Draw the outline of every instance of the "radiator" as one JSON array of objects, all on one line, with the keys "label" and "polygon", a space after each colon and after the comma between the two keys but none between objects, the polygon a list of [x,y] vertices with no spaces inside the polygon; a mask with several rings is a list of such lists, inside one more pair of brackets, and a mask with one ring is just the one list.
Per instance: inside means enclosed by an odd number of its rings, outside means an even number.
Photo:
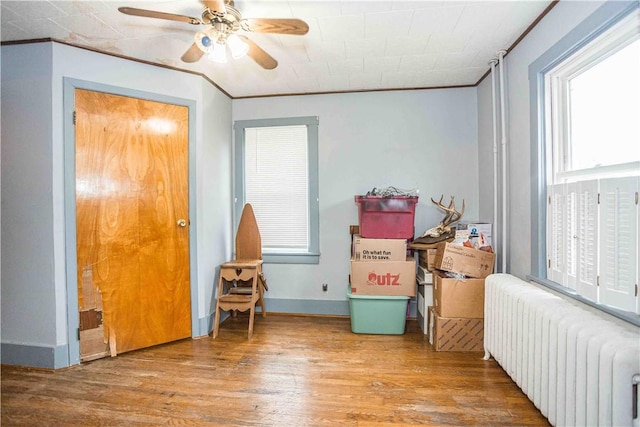
[{"label": "radiator", "polygon": [[640,382],[640,329],[565,298],[508,274],[492,274],[485,280],[485,359],[494,358],[548,420],[553,426],[629,426],[640,427],[638,382]]}]

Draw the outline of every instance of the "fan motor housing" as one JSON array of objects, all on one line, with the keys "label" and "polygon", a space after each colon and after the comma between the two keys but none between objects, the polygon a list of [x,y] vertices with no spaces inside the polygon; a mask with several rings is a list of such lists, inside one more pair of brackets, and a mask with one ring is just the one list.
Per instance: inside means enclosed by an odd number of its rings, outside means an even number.
[{"label": "fan motor housing", "polygon": [[214,27],[216,23],[221,23],[227,26],[230,31],[235,31],[239,29],[240,25],[241,15],[239,11],[230,5],[226,5],[224,14],[219,12],[210,10],[209,8],[205,8],[202,14],[202,21],[207,24],[214,25]]}]

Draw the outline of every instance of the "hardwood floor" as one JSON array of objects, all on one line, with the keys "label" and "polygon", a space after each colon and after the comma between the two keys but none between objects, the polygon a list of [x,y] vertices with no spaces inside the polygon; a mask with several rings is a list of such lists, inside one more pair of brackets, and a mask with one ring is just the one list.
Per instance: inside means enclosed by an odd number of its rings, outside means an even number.
[{"label": "hardwood floor", "polygon": [[153,425],[370,426],[431,425],[548,425],[547,421],[495,362],[482,360],[482,353],[434,352],[414,320],[408,320],[405,335],[363,335],[351,333],[349,318],[281,316],[271,314],[265,319],[257,315],[253,338],[246,340],[247,320],[244,315],[221,324],[219,338],[188,339],[54,371],[1,366],[1,418],[3,426],[125,425],[130,426]]}]

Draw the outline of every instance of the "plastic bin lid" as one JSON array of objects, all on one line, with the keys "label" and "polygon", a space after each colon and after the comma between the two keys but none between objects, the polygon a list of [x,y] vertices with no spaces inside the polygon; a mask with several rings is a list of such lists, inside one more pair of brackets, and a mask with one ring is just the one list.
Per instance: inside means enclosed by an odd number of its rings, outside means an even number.
[{"label": "plastic bin lid", "polygon": [[400,195],[389,196],[369,195],[355,195],[354,198],[356,202],[362,200],[369,200],[392,199],[413,199],[417,200],[419,198],[418,196]]},{"label": "plastic bin lid", "polygon": [[350,286],[347,291],[347,296],[348,298],[357,299],[364,299],[387,300],[399,300],[406,299],[404,300],[411,298],[408,296],[398,296],[376,295],[353,295],[351,292]]}]

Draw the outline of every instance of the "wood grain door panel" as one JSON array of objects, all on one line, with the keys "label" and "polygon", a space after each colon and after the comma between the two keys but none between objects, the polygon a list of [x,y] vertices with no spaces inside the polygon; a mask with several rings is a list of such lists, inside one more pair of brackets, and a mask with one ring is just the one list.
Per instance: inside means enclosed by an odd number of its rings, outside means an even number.
[{"label": "wood grain door panel", "polygon": [[188,226],[178,227],[178,219],[188,220],[188,107],[77,89],[76,94],[76,196],[79,311],[101,309],[105,342],[109,343],[111,354],[134,350],[191,336],[189,266],[189,239]]}]

